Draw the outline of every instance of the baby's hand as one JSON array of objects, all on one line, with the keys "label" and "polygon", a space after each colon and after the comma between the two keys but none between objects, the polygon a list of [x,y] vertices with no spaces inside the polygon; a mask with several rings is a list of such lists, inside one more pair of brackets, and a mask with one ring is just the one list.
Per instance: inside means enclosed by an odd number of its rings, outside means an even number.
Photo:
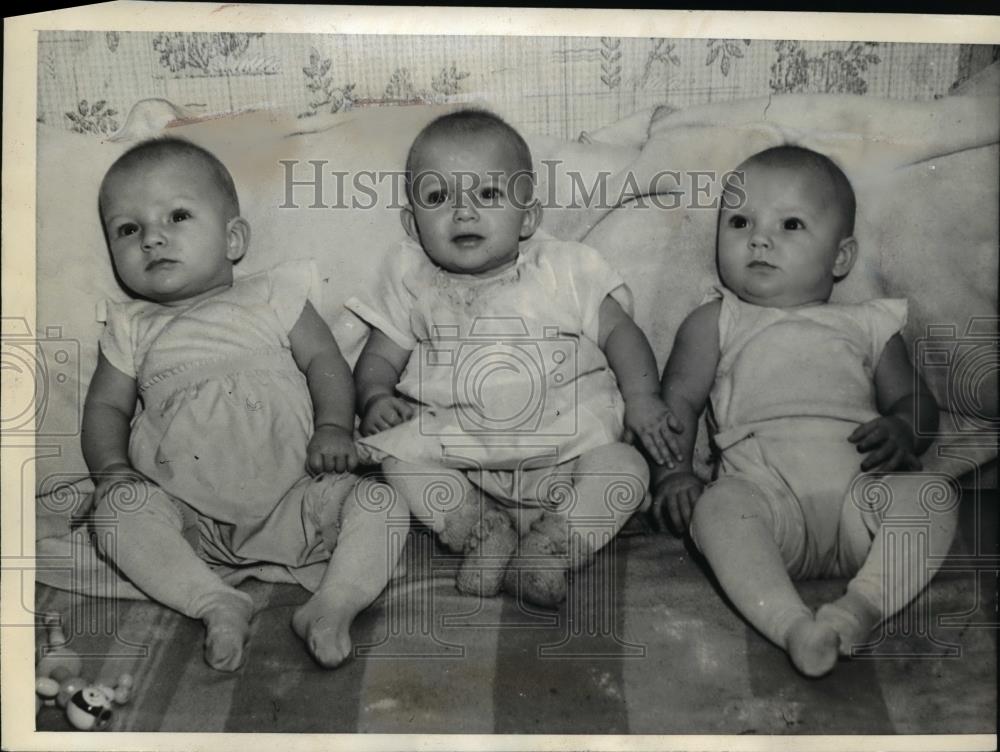
[{"label": "baby's hand", "polygon": [[415,413],[412,405],[403,399],[388,394],[371,399],[366,408],[360,426],[360,432],[362,436],[368,436],[388,429],[411,419]]},{"label": "baby's hand", "polygon": [[352,434],[348,429],[336,425],[328,424],[317,427],[308,445],[306,467],[308,472],[313,475],[325,472],[335,472],[340,473],[352,471],[358,463],[358,458]]},{"label": "baby's hand", "polygon": [[670,528],[682,536],[688,528],[695,505],[704,488],[704,483],[692,473],[687,471],[680,471],[665,476],[657,482],[654,481],[653,499],[649,514],[655,528],[661,531],[667,527],[666,522],[669,517]]},{"label": "baby's hand", "polygon": [[922,466],[915,450],[915,438],[913,430],[908,422],[897,416],[882,416],[860,426],[848,437],[849,441],[856,444],[858,452],[870,452],[861,464],[861,471],[889,472],[896,470],[921,470]]},{"label": "baby's hand", "polygon": [[669,468],[674,468],[674,457],[678,461],[684,460],[681,449],[673,434],[683,432],[683,426],[659,397],[651,394],[634,396],[626,400],[625,413],[625,424],[627,435],[638,436],[643,445],[656,462]]}]

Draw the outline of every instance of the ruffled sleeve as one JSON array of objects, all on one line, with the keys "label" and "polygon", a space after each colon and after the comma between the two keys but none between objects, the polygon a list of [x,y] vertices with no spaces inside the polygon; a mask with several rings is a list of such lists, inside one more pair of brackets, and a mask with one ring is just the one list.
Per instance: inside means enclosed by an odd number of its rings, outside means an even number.
[{"label": "ruffled sleeve", "polygon": [[601,255],[597,250],[584,244],[555,241],[561,248],[559,256],[553,258],[553,266],[565,268],[566,287],[574,297],[574,301],[580,313],[582,333],[595,342],[599,342],[599,310],[606,296],[611,295],[629,316],[634,316],[634,303],[632,293],[622,277]]},{"label": "ruffled sleeve", "polygon": [[100,350],[108,362],[125,375],[136,378],[135,348],[131,316],[128,311],[130,304],[103,300],[97,304],[96,320],[106,324],[99,341]]},{"label": "ruffled sleeve", "polygon": [[319,309],[321,302],[318,297],[321,293],[316,265],[311,259],[292,261],[278,265],[267,272],[268,286],[268,303],[274,311],[285,332],[291,331],[301,315],[307,300],[311,301],[314,307]]},{"label": "ruffled sleeve", "polygon": [[422,250],[413,241],[403,241],[399,253],[386,258],[375,292],[352,297],[344,305],[370,326],[380,330],[396,344],[406,350],[412,350],[418,345],[411,323],[411,315],[416,299],[416,290],[421,272],[428,268],[433,269]]}]

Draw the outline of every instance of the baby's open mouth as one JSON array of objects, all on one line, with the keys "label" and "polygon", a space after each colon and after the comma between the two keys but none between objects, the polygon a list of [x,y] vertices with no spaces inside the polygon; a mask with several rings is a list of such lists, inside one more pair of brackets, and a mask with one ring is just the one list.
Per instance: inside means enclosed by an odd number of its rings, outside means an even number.
[{"label": "baby's open mouth", "polygon": [[452,238],[453,243],[461,247],[472,247],[481,243],[484,239],[481,235],[469,233],[471,234],[463,234],[457,235]]},{"label": "baby's open mouth", "polygon": [[769,263],[763,261],[755,260],[756,261],[751,261],[747,266],[752,269],[758,268],[763,269],[777,269],[778,267]]}]

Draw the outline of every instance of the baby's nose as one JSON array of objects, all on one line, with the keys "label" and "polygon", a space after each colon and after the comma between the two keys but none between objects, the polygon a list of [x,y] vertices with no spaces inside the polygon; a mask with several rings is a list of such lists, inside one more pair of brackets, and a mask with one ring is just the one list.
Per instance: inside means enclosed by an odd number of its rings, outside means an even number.
[{"label": "baby's nose", "polygon": [[461,198],[456,204],[454,208],[454,215],[456,220],[473,220],[479,217],[478,212],[470,197],[466,196]]},{"label": "baby's nose", "polygon": [[143,231],[142,246],[144,250],[151,250],[157,247],[161,247],[165,244],[166,240],[164,233],[158,228],[154,227],[150,227]]},{"label": "baby's nose", "polygon": [[763,250],[771,248],[771,241],[767,236],[761,233],[754,233],[749,240],[749,245],[751,249],[758,250]]}]

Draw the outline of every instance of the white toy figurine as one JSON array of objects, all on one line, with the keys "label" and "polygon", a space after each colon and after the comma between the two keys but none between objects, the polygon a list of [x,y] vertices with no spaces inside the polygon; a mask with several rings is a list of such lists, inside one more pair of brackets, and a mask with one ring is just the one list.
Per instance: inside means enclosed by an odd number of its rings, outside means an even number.
[{"label": "white toy figurine", "polygon": [[111,701],[96,686],[90,685],[72,695],[66,707],[67,718],[73,727],[82,731],[103,730],[110,724],[112,717]]}]

